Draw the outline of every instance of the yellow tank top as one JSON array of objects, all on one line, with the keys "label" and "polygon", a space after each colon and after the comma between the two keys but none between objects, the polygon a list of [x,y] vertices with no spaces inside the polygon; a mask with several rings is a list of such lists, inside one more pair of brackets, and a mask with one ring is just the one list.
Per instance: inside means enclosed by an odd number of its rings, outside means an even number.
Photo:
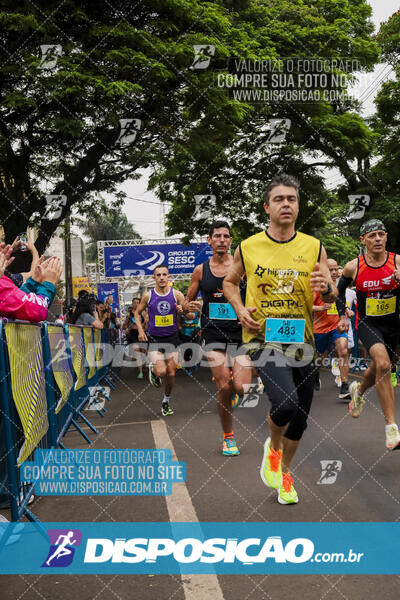
[{"label": "yellow tank top", "polygon": [[262,325],[259,334],[250,333],[243,329],[243,342],[258,341],[264,342],[265,336],[265,323],[267,318],[305,318],[305,342],[314,345],[312,316],[313,294],[310,287],[310,274],[319,258],[322,243],[314,237],[298,232],[288,242],[276,242],[264,230],[243,241],[240,246],[241,255],[247,277],[246,307],[256,307],[256,312],[252,313],[252,317]]}]

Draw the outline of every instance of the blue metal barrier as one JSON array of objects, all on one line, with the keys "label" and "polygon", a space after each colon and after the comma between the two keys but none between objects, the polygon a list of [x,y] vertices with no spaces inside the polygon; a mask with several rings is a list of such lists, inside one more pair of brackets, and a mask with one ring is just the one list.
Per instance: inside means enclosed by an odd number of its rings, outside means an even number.
[{"label": "blue metal barrier", "polygon": [[[104,344],[111,344],[114,350],[117,342],[117,329],[104,329],[100,331],[101,335],[101,342]],[[114,373],[112,368],[112,364],[103,367],[100,373],[100,381],[104,380],[112,389],[116,389],[116,384],[113,378]]]},{"label": "blue metal barrier", "polygon": [[[58,332],[55,325],[46,323],[34,324],[26,322],[4,320],[0,319],[0,509],[6,506],[11,508],[12,521],[17,521],[24,515],[32,521],[37,521],[36,517],[27,507],[32,497],[34,484],[22,484],[20,480],[19,467],[25,459],[33,460],[33,451],[37,448],[65,448],[62,440],[72,424],[90,444],[90,439],[79,425],[78,419],[82,419],[94,433],[98,431],[81,411],[90,400],[89,384],[100,389],[100,382],[107,376],[110,366],[105,364],[98,369],[95,361],[93,377],[88,381],[89,366],[85,363],[87,348],[85,344],[83,328],[74,329],[75,337],[80,343],[79,351],[84,359],[80,382],[77,387],[78,378],[73,365],[70,334],[68,325],[60,326]],[[37,437],[28,446],[20,416],[22,416],[25,427],[31,427]],[[50,339],[55,334],[61,346],[58,356]],[[13,339],[17,339],[21,352],[16,354],[15,349],[8,346]],[[101,342],[108,343],[109,335],[107,331],[101,335]],[[25,340],[35,339],[36,345],[29,347]],[[68,376],[65,386],[60,378],[61,374]],[[85,328],[90,330],[90,338],[94,340],[93,328]],[[29,361],[25,365],[25,357],[29,354]],[[18,401],[12,392],[18,391]],[[35,419],[39,421],[41,426],[37,428]],[[40,414],[34,412],[40,409]],[[11,362],[15,365],[11,369]]]},{"label": "blue metal barrier", "polygon": [[[110,375],[112,362],[101,364],[104,359],[104,355],[108,356],[104,351],[104,349],[114,345],[112,336],[113,330],[104,329],[100,330],[93,329],[92,332],[91,343],[93,344],[94,352],[90,353],[90,358],[93,362],[92,376],[88,381],[88,385],[93,387],[94,391],[94,399],[93,404],[95,405],[97,396],[103,397],[110,401],[110,398],[103,385],[104,381],[110,388],[115,389],[116,386]],[[99,350],[103,356],[99,359]],[[105,411],[105,407],[101,410]]]},{"label": "blue metal barrier", "polygon": [[[27,507],[33,493],[33,484],[22,484],[20,480],[19,465],[21,450],[26,442],[20,416],[13,397],[12,386],[13,382],[20,374],[18,369],[10,370],[10,359],[6,333],[6,327],[14,327],[18,324],[14,322],[4,322],[0,319],[0,372],[1,382],[0,386],[2,427],[4,431],[5,451],[7,471],[2,473],[0,485],[2,490],[2,499],[11,509],[12,520],[17,522],[24,514],[30,521],[37,521],[35,516]],[[36,443],[35,448],[49,448],[54,447],[54,434],[48,425],[43,436]],[[44,362],[42,353],[41,359],[36,362],[36,368],[44,374],[45,386],[47,392],[47,382],[44,373]],[[35,324],[19,322],[18,325],[38,329],[41,324]],[[48,420],[49,403],[47,403],[46,416]],[[33,459],[33,455],[28,455],[26,459]],[[38,333],[42,335],[39,329]]]}]

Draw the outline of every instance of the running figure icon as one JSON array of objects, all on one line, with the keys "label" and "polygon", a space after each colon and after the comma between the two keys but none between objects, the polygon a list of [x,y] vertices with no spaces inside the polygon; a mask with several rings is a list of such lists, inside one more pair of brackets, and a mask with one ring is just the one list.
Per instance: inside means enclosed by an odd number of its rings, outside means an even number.
[{"label": "running figure icon", "polygon": [[51,562],[56,558],[58,559],[64,556],[68,555],[73,554],[73,550],[67,547],[67,546],[76,544],[78,541],[77,539],[73,539],[74,533],[71,529],[67,534],[63,535],[63,534],[59,535],[55,543],[57,547],[54,553],[49,557],[45,563],[49,567]]}]

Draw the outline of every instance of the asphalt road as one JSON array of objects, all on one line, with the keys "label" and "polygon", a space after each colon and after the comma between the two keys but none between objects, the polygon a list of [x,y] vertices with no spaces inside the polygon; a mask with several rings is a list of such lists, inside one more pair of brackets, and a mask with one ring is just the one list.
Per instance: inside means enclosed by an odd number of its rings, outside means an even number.
[{"label": "asphalt road", "polygon": [[[374,389],[367,397],[366,407],[360,419],[351,419],[345,402],[338,400],[338,392],[330,372],[322,371],[322,390],[315,394],[308,427],[295,458],[292,472],[300,501],[297,505],[283,506],[278,503],[276,492],[264,486],[258,474],[267,432],[266,417],[269,404],[266,395],[261,396],[257,406],[236,408],[234,429],[240,452],[240,457],[222,457],[221,452],[221,435],[215,400],[215,388],[208,369],[201,369],[192,378],[179,371],[171,403],[176,414],[164,419],[160,414],[162,391],[150,386],[147,380],[137,381],[135,369],[121,370],[119,384],[106,408],[106,416],[103,420],[94,412],[85,412],[99,428],[100,434],[93,437],[93,448],[155,448],[154,423],[164,421],[178,459],[187,462],[186,488],[198,521],[274,521],[299,522],[397,521],[400,516],[400,452],[386,452],[384,441],[384,423]],[[173,600],[214,598],[213,592],[206,593],[196,578],[176,575],[86,576],[66,575],[0,576],[0,600],[70,599],[89,600],[124,599]],[[281,600],[286,597],[299,597],[312,600],[354,599],[379,598],[385,600],[398,598],[400,594],[400,577],[396,576],[227,575],[216,578],[222,598],[229,600]],[[181,499],[175,487],[169,502],[163,497],[41,497],[35,500],[32,510],[41,521],[169,521],[171,508],[179,511]],[[77,432],[71,431],[64,440],[68,448],[87,448],[86,444]],[[336,465],[336,473],[325,484],[321,461]]]}]

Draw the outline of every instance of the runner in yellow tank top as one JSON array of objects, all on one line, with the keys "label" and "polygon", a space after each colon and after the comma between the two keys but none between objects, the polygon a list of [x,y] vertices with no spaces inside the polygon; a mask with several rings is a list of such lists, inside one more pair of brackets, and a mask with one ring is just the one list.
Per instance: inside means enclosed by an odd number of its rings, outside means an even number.
[{"label": "runner in yellow tank top", "polygon": [[[333,302],[337,295],[337,290],[330,276],[325,249],[316,238],[295,231],[295,224],[299,211],[299,184],[296,178],[283,174],[274,178],[266,188],[264,208],[270,219],[270,224],[266,231],[261,232],[243,241],[235,253],[233,265],[224,281],[224,294],[232,305],[242,324],[244,341],[249,344],[249,352],[260,374],[271,403],[268,419],[270,435],[264,446],[264,455],[260,470],[261,479],[267,486],[279,489],[278,501],[283,504],[297,503],[298,499],[290,472],[290,465],[306,426],[314,389],[313,365],[314,345],[312,318],[313,292],[319,292],[324,301]],[[247,279],[247,290],[245,307],[240,299],[239,282],[245,272]]]},{"label": "runner in yellow tank top", "polygon": [[272,238],[268,232],[263,231],[243,241],[240,245],[240,255],[247,274],[247,282],[246,305],[257,308],[252,316],[260,325],[260,330],[255,334],[251,331],[244,329],[243,334],[243,341],[247,343],[256,340],[265,341],[265,327],[267,318],[305,318],[305,341],[313,345],[313,325],[311,315],[313,300],[313,296],[310,291],[309,278],[320,255],[321,245],[320,241],[308,235],[298,232],[293,235],[291,239],[283,243]]}]

